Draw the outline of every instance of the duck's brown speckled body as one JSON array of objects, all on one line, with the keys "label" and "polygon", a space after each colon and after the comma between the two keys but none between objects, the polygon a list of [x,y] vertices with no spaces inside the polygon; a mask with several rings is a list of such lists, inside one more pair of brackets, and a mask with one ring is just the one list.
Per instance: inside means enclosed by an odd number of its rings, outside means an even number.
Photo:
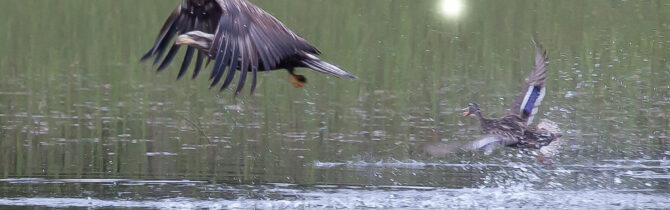
[{"label": "duck's brown speckled body", "polygon": [[563,135],[559,133],[553,133],[547,130],[530,127],[533,117],[536,113],[545,93],[545,83],[548,60],[546,53],[541,47],[536,45],[536,54],[535,65],[530,75],[526,80],[526,84],[524,90],[516,97],[512,107],[506,115],[500,118],[487,118],[482,115],[478,104],[473,102],[468,105],[463,114],[465,116],[473,115],[480,121],[481,129],[487,136],[471,143],[466,148],[472,150],[482,149],[489,152],[493,149],[502,146],[538,149],[549,144],[556,139]]}]

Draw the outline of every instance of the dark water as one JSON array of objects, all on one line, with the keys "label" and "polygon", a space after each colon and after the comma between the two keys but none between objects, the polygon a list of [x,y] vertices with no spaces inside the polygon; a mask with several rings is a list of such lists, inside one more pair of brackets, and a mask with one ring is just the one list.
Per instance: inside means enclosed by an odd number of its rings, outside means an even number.
[{"label": "dark water", "polygon": [[[83,0],[1,0],[0,6],[0,206],[193,208],[198,207],[229,208],[429,207],[438,208],[670,208],[670,62],[670,2],[663,1],[467,1],[461,14],[445,15],[438,1],[272,0],[254,1],[324,52],[322,57],[361,77],[357,80],[335,79],[300,68],[310,81],[302,90],[291,87],[285,70],[260,74],[256,95],[233,97],[232,91],[209,90],[206,77],[175,81],[178,64],[156,74],[149,63],[138,63],[139,57],[150,47],[164,19],[180,1],[148,0],[87,1]],[[472,141],[481,135],[476,120],[461,117],[459,109],[476,100],[488,116],[502,116],[533,65],[532,35],[546,47],[551,61],[548,74],[548,90],[538,117],[556,122],[563,132],[562,145],[552,157],[553,167],[541,164],[525,153],[508,147],[488,155],[474,152],[433,157],[420,149],[429,142]]]}]

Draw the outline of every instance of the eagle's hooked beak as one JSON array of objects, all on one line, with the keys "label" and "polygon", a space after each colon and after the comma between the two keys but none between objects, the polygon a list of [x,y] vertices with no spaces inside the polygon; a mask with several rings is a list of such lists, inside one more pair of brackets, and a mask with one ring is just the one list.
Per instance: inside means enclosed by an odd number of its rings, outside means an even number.
[{"label": "eagle's hooked beak", "polygon": [[195,40],[192,39],[191,36],[184,34],[179,36],[178,37],[175,43],[178,45],[187,45],[195,43]]}]

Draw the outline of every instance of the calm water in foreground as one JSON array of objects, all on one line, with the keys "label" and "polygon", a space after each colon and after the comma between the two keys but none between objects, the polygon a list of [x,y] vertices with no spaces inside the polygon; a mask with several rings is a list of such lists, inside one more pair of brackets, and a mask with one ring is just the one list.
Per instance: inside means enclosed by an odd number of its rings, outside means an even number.
[{"label": "calm water in foreground", "polygon": [[[670,1],[466,1],[462,13],[447,15],[440,9],[442,1],[252,0],[323,51],[322,57],[361,77],[357,80],[335,79],[304,69],[298,70],[310,79],[302,90],[291,87],[285,70],[261,74],[256,94],[233,97],[232,91],[209,90],[207,77],[177,80],[178,63],[157,74],[149,63],[138,63],[138,59],[151,45],[164,19],[180,0],[132,0],[8,0],[0,1],[0,206],[189,208],[194,207],[235,208],[421,207],[448,208],[670,208]],[[476,120],[459,116],[469,101],[478,101],[487,116],[502,116],[531,67],[533,48],[529,39],[534,35],[549,50],[548,92],[537,118],[556,122],[563,131],[562,145],[551,158],[553,166],[540,165],[532,156],[509,147],[490,154],[470,153],[431,156],[421,149],[432,142],[466,142],[481,136]]]}]

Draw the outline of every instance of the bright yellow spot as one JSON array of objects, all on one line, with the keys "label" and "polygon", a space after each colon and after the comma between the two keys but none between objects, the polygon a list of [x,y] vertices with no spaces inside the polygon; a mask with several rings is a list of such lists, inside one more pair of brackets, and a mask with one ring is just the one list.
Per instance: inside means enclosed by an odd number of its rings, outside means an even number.
[{"label": "bright yellow spot", "polygon": [[464,4],[463,0],[440,0],[439,3],[439,8],[442,14],[446,16],[446,17],[455,18],[459,16],[462,12],[464,8]]}]

